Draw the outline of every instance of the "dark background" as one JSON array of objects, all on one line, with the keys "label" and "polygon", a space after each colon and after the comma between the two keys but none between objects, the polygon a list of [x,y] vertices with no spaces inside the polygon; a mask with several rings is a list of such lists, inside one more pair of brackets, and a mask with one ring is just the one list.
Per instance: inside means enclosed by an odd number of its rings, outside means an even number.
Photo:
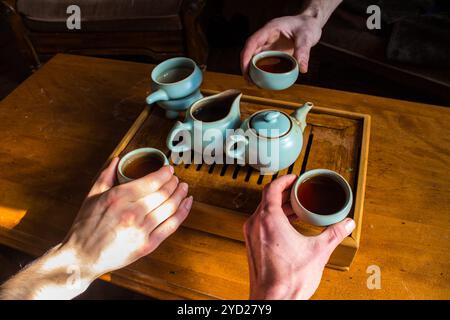
[{"label": "dark background", "polygon": [[[324,29],[320,43],[312,49],[308,73],[299,77],[298,83],[322,87],[369,94],[440,105],[450,106],[450,3],[445,0],[345,0],[333,14]],[[247,37],[271,19],[277,17],[296,14],[301,10],[301,0],[267,0],[263,2],[255,0],[215,0],[206,2],[201,15],[201,23],[208,42],[209,52],[207,63],[208,70],[236,74],[240,74],[239,55]],[[3,11],[0,22],[0,98],[5,96],[31,73],[21,57]],[[382,14],[382,30],[368,30],[365,25],[368,15],[365,11],[369,4],[376,4],[380,6]],[[156,63],[155,59],[144,56],[113,56],[112,58]],[[410,56],[409,61],[395,56],[395,52],[399,47]]]}]

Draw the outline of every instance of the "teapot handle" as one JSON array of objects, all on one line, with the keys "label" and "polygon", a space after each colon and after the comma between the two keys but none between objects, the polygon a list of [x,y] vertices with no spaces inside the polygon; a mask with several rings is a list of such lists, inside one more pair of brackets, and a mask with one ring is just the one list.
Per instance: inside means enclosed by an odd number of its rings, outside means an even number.
[{"label": "teapot handle", "polygon": [[166,142],[167,147],[173,152],[179,153],[184,152],[190,151],[191,147],[190,142],[184,141],[176,145],[174,145],[174,141],[177,134],[181,131],[191,131],[192,129],[192,123],[190,122],[185,122],[177,121],[176,123],[169,133]]},{"label": "teapot handle", "polygon": [[[226,139],[225,152],[226,156],[232,158],[237,159],[241,161],[245,161],[245,148],[248,143],[248,138],[242,135],[231,135]],[[236,145],[236,149],[232,148]]]}]

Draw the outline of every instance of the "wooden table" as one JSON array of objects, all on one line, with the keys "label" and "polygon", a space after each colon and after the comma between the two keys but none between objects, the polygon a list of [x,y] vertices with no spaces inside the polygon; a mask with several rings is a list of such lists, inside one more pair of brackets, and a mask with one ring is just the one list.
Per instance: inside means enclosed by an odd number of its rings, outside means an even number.
[{"label": "wooden table", "polygon": [[[203,88],[219,90],[238,87],[246,94],[300,102],[311,101],[320,106],[371,114],[372,123],[364,217],[360,249],[349,272],[326,269],[321,284],[314,299],[391,299],[450,298],[450,150],[450,109],[441,107],[298,85],[281,92],[264,91],[248,85],[238,76],[206,72]],[[144,98],[149,92],[150,65],[67,55],[57,55],[0,103],[0,242],[28,253],[38,255],[62,240],[97,172],[144,106]],[[248,273],[244,245],[182,227],[156,251],[129,267],[102,277],[108,281],[159,298],[248,298]],[[381,268],[381,289],[369,290],[367,286],[367,268],[373,264]]]}]

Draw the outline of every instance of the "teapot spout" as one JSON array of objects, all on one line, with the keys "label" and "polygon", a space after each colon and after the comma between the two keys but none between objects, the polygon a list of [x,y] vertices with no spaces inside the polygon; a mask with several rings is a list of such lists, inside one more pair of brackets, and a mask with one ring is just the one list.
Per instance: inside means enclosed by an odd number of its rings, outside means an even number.
[{"label": "teapot spout", "polygon": [[313,107],[313,103],[311,102],[306,102],[304,105],[294,111],[291,115],[291,116],[295,118],[295,119],[299,125],[302,131],[303,132],[306,127],[306,117],[308,113],[311,109]]}]

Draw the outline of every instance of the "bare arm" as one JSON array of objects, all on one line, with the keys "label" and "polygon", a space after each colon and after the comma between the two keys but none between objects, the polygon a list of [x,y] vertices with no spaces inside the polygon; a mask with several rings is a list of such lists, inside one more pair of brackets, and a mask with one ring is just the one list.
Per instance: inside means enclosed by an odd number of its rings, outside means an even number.
[{"label": "bare arm", "polygon": [[307,15],[315,18],[319,20],[322,28],[326,23],[334,11],[339,5],[343,0],[311,0],[306,2],[306,6],[304,8],[301,13],[303,15]]},{"label": "bare arm", "polygon": [[14,300],[19,299],[23,300],[42,299],[70,299],[84,292],[95,278],[88,268],[84,268],[78,260],[73,250],[62,246],[58,245],[36,260],[26,267],[0,287],[0,300]]}]

